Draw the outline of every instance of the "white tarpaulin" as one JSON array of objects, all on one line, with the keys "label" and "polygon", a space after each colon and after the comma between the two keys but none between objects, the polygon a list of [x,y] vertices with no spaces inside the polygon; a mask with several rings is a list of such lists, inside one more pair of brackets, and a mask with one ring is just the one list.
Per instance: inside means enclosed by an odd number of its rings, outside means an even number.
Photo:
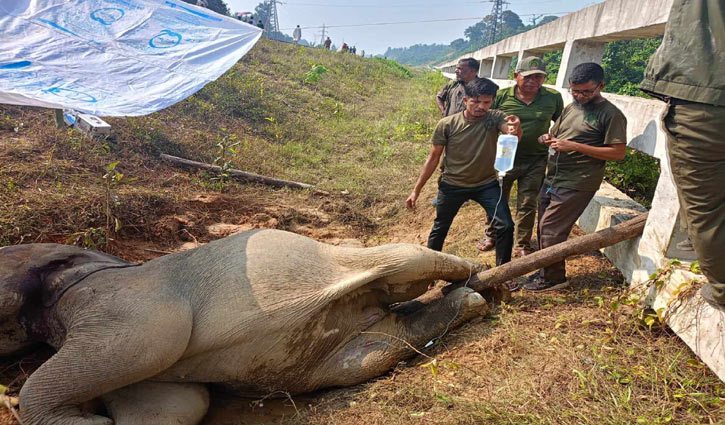
[{"label": "white tarpaulin", "polygon": [[252,48],[261,35],[259,28],[178,0],[0,0],[0,103],[71,109],[100,116],[138,116],[158,111],[184,99],[219,77]]}]

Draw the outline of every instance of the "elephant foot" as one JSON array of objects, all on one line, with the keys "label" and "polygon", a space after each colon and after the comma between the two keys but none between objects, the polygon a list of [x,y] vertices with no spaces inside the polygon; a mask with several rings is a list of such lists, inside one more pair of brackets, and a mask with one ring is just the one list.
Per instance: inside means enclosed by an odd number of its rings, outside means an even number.
[{"label": "elephant foot", "polygon": [[470,288],[466,287],[455,289],[443,299],[454,305],[458,303],[460,310],[452,320],[452,326],[455,326],[479,316],[484,316],[489,313],[489,305],[484,297]]},{"label": "elephant foot", "polygon": [[114,391],[102,397],[108,411],[114,421],[115,425],[163,425],[167,424],[182,425],[197,425],[207,412],[209,405],[209,394],[205,386],[198,384],[154,382],[144,381]]},{"label": "elephant foot", "polygon": [[407,316],[391,313],[347,343],[322,365],[316,373],[323,377],[323,381],[317,383],[316,388],[306,388],[307,392],[321,387],[354,385],[384,373],[398,363],[416,354],[418,348],[432,340],[442,337],[449,330],[471,319],[487,314],[489,310],[488,304],[483,296],[469,288],[456,288],[446,296],[436,300]]}]

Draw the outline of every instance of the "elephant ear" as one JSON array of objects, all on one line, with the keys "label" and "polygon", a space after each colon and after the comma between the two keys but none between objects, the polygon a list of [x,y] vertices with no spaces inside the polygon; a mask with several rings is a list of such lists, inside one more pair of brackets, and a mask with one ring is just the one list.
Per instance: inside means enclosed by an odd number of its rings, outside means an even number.
[{"label": "elephant ear", "polygon": [[43,314],[43,307],[52,306],[62,295],[68,289],[92,273],[109,268],[135,266],[114,256],[70,246],[53,244],[27,244],[0,248],[0,356],[10,355],[22,351],[38,341],[45,341],[44,335],[38,332],[34,325]]},{"label": "elephant ear", "polygon": [[5,290],[15,290],[25,302],[32,298],[42,302],[43,307],[49,307],[56,303],[68,289],[90,275],[101,270],[112,268],[134,267],[138,265],[105,253],[88,250],[73,246],[54,244],[29,244],[3,248],[0,252],[0,264],[9,267],[9,274],[0,285]]}]

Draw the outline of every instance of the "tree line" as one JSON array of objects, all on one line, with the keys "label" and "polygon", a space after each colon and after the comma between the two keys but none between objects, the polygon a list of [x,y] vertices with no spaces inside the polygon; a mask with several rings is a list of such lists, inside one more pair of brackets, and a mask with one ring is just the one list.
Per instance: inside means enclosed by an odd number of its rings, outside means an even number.
[{"label": "tree line", "polygon": [[519,16],[514,12],[507,10],[502,13],[502,22],[496,30],[494,35],[494,15],[488,15],[480,21],[464,30],[464,37],[454,40],[449,44],[417,44],[409,47],[397,48],[388,47],[383,56],[394,59],[402,63],[414,66],[431,65],[455,58],[480,49],[488,45],[504,39],[519,33],[524,32],[558,19],[557,16],[549,15],[532,19],[531,24],[525,25]]}]

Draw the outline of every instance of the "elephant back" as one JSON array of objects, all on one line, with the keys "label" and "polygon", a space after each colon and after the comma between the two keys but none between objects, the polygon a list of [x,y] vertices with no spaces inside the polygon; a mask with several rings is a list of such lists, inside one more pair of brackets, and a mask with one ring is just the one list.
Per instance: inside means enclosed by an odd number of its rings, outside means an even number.
[{"label": "elephant back", "polygon": [[78,247],[58,244],[27,244],[0,248],[0,355],[9,355],[41,339],[32,330],[43,326],[36,321],[41,320],[45,310],[55,304],[68,289],[91,274],[104,269],[137,266],[118,258],[101,252],[86,250]]}]

